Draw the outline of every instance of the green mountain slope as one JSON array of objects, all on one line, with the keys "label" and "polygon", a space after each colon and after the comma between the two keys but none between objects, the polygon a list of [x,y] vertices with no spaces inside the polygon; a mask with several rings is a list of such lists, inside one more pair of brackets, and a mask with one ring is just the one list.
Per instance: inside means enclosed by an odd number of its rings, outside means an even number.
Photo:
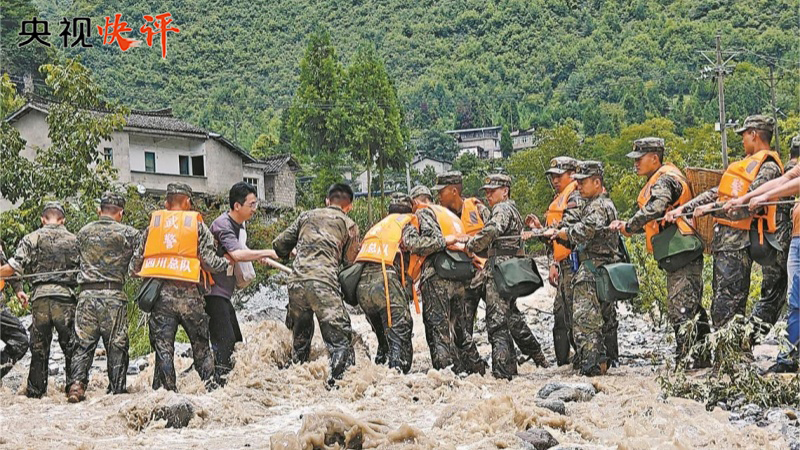
[{"label": "green mountain slope", "polygon": [[[740,120],[749,113],[768,110],[769,88],[761,79],[767,75],[767,64],[759,55],[775,57],[779,107],[788,113],[798,111],[798,0],[642,0],[620,1],[513,0],[489,2],[474,0],[417,1],[383,0],[324,1],[292,0],[165,1],[155,8],[150,2],[130,0],[75,2],[67,9],[58,2],[9,0],[3,19],[3,69],[19,77],[31,60],[11,43],[19,39],[9,27],[34,10],[51,21],[51,40],[61,49],[57,23],[61,17],[91,16],[93,29],[107,15],[118,13],[136,30],[143,24],[142,15],[171,12],[181,33],[168,35],[168,57],[162,60],[157,40],[153,48],[143,45],[123,53],[117,46],[103,46],[95,29],[91,49],[68,49],[67,54],[79,53],[110,95],[135,108],[173,107],[177,115],[232,136],[249,147],[259,134],[275,127],[282,109],[288,106],[297,83],[298,65],[308,34],[317,24],[327,28],[345,64],[363,41],[374,42],[397,86],[411,129],[437,129],[505,123],[515,127],[547,127],[571,118],[581,123],[584,134],[617,133],[624,124],[637,123],[654,116],[667,116],[682,127],[716,119],[716,85],[710,80],[697,80],[705,59],[696,51],[713,49],[715,31],[721,30],[725,49],[742,49],[735,73],[726,80],[728,116]],[[144,37],[134,30],[128,37]]]}]

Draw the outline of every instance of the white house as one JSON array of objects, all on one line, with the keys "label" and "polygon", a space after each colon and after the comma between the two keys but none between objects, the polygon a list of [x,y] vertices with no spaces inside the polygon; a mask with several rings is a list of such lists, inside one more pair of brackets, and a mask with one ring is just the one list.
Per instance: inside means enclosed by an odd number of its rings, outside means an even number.
[{"label": "white house", "polygon": [[453,137],[456,141],[460,149],[459,156],[466,153],[470,153],[482,159],[503,158],[500,149],[500,142],[502,126],[492,126],[479,128],[451,130],[445,132]]},{"label": "white house", "polygon": [[[244,180],[256,185],[262,201],[291,207],[295,205],[294,172],[300,168],[290,155],[283,155],[279,158],[258,161],[242,148],[219,134],[211,132],[174,117],[170,108],[151,111],[132,110],[122,130],[113,132],[109,140],[101,141],[97,150],[117,169],[119,182],[143,186],[149,192],[159,194],[165,192],[167,183],[178,181],[188,184],[196,192],[202,194],[226,194],[232,184]],[[52,144],[48,136],[49,129],[45,119],[51,102],[38,97],[33,97],[23,106],[4,119],[17,129],[26,143],[21,155],[32,160],[35,156],[37,148],[47,148]],[[0,211],[8,210],[14,206],[0,196]]]},{"label": "white house", "polygon": [[[424,157],[417,154],[411,162],[410,168],[423,172],[426,167],[432,167],[437,175],[450,171],[452,164],[449,162],[429,157]],[[367,192],[367,172],[364,171],[351,182],[353,189],[359,192]],[[385,189],[391,191],[397,189],[406,189],[407,180],[404,178],[401,180],[395,180],[386,178],[385,183]],[[377,172],[373,170],[372,176],[374,180],[379,176]]]},{"label": "white house", "polygon": [[513,143],[513,149],[515,152],[521,150],[534,147],[536,144],[534,133],[535,129],[533,128],[527,130],[520,130],[514,131],[510,133]]}]

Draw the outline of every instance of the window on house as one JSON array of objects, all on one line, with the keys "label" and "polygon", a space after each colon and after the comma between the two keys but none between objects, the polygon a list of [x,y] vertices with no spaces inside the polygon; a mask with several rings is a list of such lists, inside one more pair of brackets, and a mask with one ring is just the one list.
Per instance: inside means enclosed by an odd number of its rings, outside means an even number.
[{"label": "window on house", "polygon": [[201,154],[200,156],[195,156],[191,157],[192,167],[192,174],[195,176],[205,176],[204,163],[204,158]]},{"label": "window on house", "polygon": [[154,173],[156,172],[156,162],[155,153],[153,152],[145,152],[145,172],[149,172]]},{"label": "window on house", "polygon": [[257,189],[258,187],[258,179],[256,178],[252,178],[247,177],[243,178],[243,181],[249,184],[250,184]]},{"label": "window on house", "polygon": [[107,161],[112,164],[113,164],[113,149],[106,146],[103,150],[103,154],[105,161]]},{"label": "window on house", "polygon": [[190,163],[189,156],[183,155],[179,155],[179,166],[180,174],[183,175],[190,175]]}]

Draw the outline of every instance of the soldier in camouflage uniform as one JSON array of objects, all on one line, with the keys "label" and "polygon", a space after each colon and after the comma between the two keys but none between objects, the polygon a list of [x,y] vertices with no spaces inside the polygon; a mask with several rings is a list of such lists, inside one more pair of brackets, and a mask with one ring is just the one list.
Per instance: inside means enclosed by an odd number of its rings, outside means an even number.
[{"label": "soldier in camouflage uniform", "polygon": [[[174,343],[179,324],[183,327],[190,341],[195,369],[210,391],[216,387],[214,360],[210,348],[209,318],[205,311],[203,279],[200,283],[163,279],[159,296],[150,312],[148,323],[150,344],[155,351],[155,364],[152,386],[154,390],[161,388],[173,391],[177,390],[174,362]],[[214,244],[214,237],[203,221],[197,221],[197,256],[204,271],[212,273],[226,272],[230,263],[226,258],[218,256]],[[165,208],[170,211],[191,211],[191,198],[193,193],[191,187],[183,183],[171,183],[167,185]],[[145,249],[150,228],[148,227],[142,234],[130,263],[129,269],[132,275],[139,273],[143,266]]]},{"label": "soldier in camouflage uniform", "polygon": [[347,215],[352,206],[353,193],[349,185],[335,184],[329,188],[325,207],[304,212],[273,241],[273,248],[279,257],[287,258],[295,248],[296,255],[288,286],[289,300],[286,324],[293,334],[292,360],[296,363],[308,362],[314,330],[314,316],[316,315],[324,341],[329,352],[331,373],[327,384],[332,387],[336,380],[342,378],[346,369],[355,363],[350,317],[345,308],[338,278],[339,270],[353,264],[359,249],[359,227]]},{"label": "soldier in camouflage uniform", "polygon": [[72,386],[69,391],[69,403],[83,401],[91,367],[98,341],[102,337],[106,352],[109,383],[107,392],[117,394],[126,392],[126,377],[128,366],[127,297],[123,290],[128,268],[139,235],[138,230],[120,223],[126,202],[121,195],[106,192],[101,199],[98,220],[84,226],[76,235],[80,254],[80,271],[77,278],[81,289],[78,299],[75,322],[75,344],[71,369]]},{"label": "soldier in camouflage uniform", "polygon": [[[523,254],[521,238],[503,239],[507,236],[519,237],[523,229],[523,222],[514,202],[510,199],[511,187],[511,177],[501,174],[494,174],[484,180],[485,184],[481,189],[485,191],[487,199],[492,210],[491,216],[482,229],[464,243],[463,248],[470,253],[476,253],[486,251],[489,258],[480,273],[485,285],[486,317],[487,330],[492,349],[492,373],[494,377],[511,380],[517,373],[517,361],[511,329],[515,320],[525,320],[516,307],[516,297],[502,298],[498,292],[492,271],[495,264]],[[528,350],[534,353],[541,353],[541,347]],[[531,334],[530,339],[539,347],[538,342]]]},{"label": "soldier in camouflage uniform", "polygon": [[[703,282],[702,278],[703,258],[701,255],[680,269],[666,273],[667,297],[667,314],[672,325],[676,336],[677,360],[682,360],[689,349],[686,340],[687,334],[693,336],[698,342],[703,340],[710,331],[707,314],[702,305]],[[683,185],[674,173],[667,171],[658,177],[653,185],[649,187],[649,199],[627,222],[619,220],[612,222],[611,228],[621,232],[625,236],[645,232],[645,225],[657,218],[661,218],[680,201],[681,196],[685,194]],[[651,179],[663,165],[664,143],[663,139],[652,137],[634,141],[634,151],[628,153],[627,157],[634,159],[634,165],[638,175]],[[697,325],[693,332],[681,333],[682,324],[697,317]],[[706,366],[707,360],[697,360],[694,367]]]},{"label": "soldier in camouflage uniform", "polygon": [[[25,329],[20,321],[4,304],[0,303],[0,339],[4,342],[5,346],[0,352],[0,380],[12,369],[13,365],[23,357],[27,351],[29,343]],[[22,305],[27,305],[28,298],[23,290],[22,283],[17,280],[11,280],[9,284],[13,289]],[[0,248],[0,265],[5,265],[7,261],[1,245]],[[13,269],[9,268],[0,274],[3,278],[13,275]],[[2,298],[2,291],[4,280],[0,280],[0,298]]]},{"label": "soldier in camouflage uniform", "polygon": [[[604,190],[602,163],[594,161],[584,161],[579,163],[573,178],[578,181],[578,188],[584,200],[576,223],[562,224],[560,229],[551,229],[544,233],[546,237],[561,239],[569,242],[574,252],[577,252],[580,265],[573,281],[574,300],[573,323],[573,335],[577,349],[572,365],[584,375],[589,376],[605,374],[611,359],[616,356],[615,352],[617,320],[614,302],[601,303],[598,297],[595,275],[588,262],[597,267],[622,260],[619,232],[607,228],[616,219],[618,214],[613,203]],[[610,352],[606,347],[612,347]]]},{"label": "soldier in camouflage uniform", "polygon": [[[43,227],[21,238],[13,258],[8,261],[8,267],[18,274],[29,274],[59,272],[73,272],[38,276],[32,278],[33,292],[31,308],[32,322],[30,329],[31,364],[27,384],[26,396],[33,398],[40,398],[46,394],[49,371],[49,352],[54,327],[58,334],[58,340],[65,359],[66,390],[72,385],[71,373],[76,299],[73,290],[77,285],[76,274],[79,263],[79,257],[76,237],[64,227],[65,214],[62,205],[57,202],[47,202],[44,206],[41,219]],[[0,275],[6,272],[0,268]]]},{"label": "soldier in camouflage uniform", "polygon": [[[712,252],[714,259],[713,287],[714,293],[711,311],[712,321],[717,328],[726,324],[737,315],[744,315],[750,286],[752,261],[749,251],[750,242],[749,231],[717,223],[714,229]],[[753,315],[773,324],[786,298],[787,280],[785,265],[787,250],[776,259],[776,264],[763,267],[762,298],[754,309]],[[746,155],[751,156],[762,150],[768,150],[774,126],[774,118],[763,116],[750,116],[745,120],[744,126],[736,131],[743,135],[743,141]],[[682,207],[668,212],[667,220],[673,220],[682,213],[693,212],[695,217],[700,217],[717,204],[719,187],[715,187],[699,195]],[[778,162],[768,158],[761,165],[755,178],[749,187],[748,192],[752,192],[765,183],[782,175],[782,169]],[[778,237],[781,243],[789,241],[790,233],[790,219],[786,210],[779,207],[777,211]],[[748,217],[751,213],[745,207],[714,213],[716,217],[732,220],[740,220]],[[738,204],[741,200],[736,199],[729,201],[730,205]]]},{"label": "soldier in camouflage uniform", "polygon": [[[363,262],[364,266],[357,290],[357,300],[378,339],[378,348],[375,360],[376,364],[388,364],[390,368],[396,368],[407,374],[411,367],[413,355],[412,340],[413,323],[410,310],[408,293],[401,274],[404,268],[408,266],[407,252],[398,251],[394,265],[386,265],[392,323],[389,327],[384,279],[381,263],[373,262]],[[388,213],[393,214],[412,214],[412,200],[406,193],[396,192],[392,195]],[[405,258],[402,263],[399,258]]]},{"label": "soldier in camouflage uniform", "polygon": [[[556,294],[553,305],[554,322],[553,327],[553,341],[558,366],[567,365],[570,361],[570,347],[576,349],[572,333],[573,299],[572,281],[574,277],[572,259],[568,257],[560,261],[555,259],[555,245],[548,239],[541,239],[546,243],[549,266],[549,274],[548,279],[551,285],[556,286]],[[572,181],[572,177],[577,167],[578,161],[570,157],[556,157],[550,160],[550,167],[546,170],[545,174],[556,191],[556,203]],[[571,224],[577,223],[582,199],[578,190],[574,189],[567,197],[560,223]],[[538,218],[532,214],[526,218],[526,225],[536,229],[541,229],[542,225]]]},{"label": "soldier in camouflage uniform", "polygon": [[466,284],[462,282],[443,278],[437,274],[434,265],[435,254],[444,250],[448,244],[455,243],[455,236],[444,236],[433,210],[423,206],[432,204],[432,194],[426,186],[417,186],[411,190],[411,197],[415,204],[418,228],[410,224],[403,228],[402,242],[406,250],[421,257],[425,257],[419,282],[423,308],[423,322],[425,326],[426,338],[431,356],[432,366],[438,370],[451,366],[454,373],[485,373],[485,366],[470,335],[466,332],[456,333],[456,328],[464,322],[458,322],[459,312],[463,307]]}]

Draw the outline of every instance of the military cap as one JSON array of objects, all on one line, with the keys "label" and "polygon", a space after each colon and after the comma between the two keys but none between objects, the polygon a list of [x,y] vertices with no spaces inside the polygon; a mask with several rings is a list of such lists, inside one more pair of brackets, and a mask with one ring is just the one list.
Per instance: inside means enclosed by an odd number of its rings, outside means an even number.
[{"label": "military cap", "polygon": [[100,202],[100,206],[116,206],[124,209],[126,201],[124,197],[116,193],[110,191],[106,191],[102,196]]},{"label": "military cap", "polygon": [[774,118],[768,116],[760,115],[753,115],[746,118],[742,127],[736,130],[736,134],[741,134],[750,129],[756,129],[768,131],[771,133],[774,132],[774,128],[775,122]]},{"label": "military cap", "polygon": [[491,174],[484,179],[484,186],[481,187],[481,189],[495,189],[503,187],[511,187],[512,180],[510,176],[503,174]]},{"label": "military cap", "polygon": [[578,163],[577,172],[572,175],[573,179],[580,180],[588,178],[594,176],[603,176],[604,172],[602,163],[597,161],[582,161]]},{"label": "military cap", "polygon": [[796,135],[798,136],[794,136],[791,141],[790,148],[800,148],[800,135]]},{"label": "military cap", "polygon": [[663,139],[655,137],[646,137],[634,141],[633,146],[633,151],[625,155],[629,158],[637,159],[648,153],[657,153],[663,156],[665,148],[664,141]]},{"label": "military cap", "polygon": [[437,176],[437,184],[431,190],[437,191],[442,189],[448,186],[453,185],[461,184],[463,180],[462,173],[457,171],[451,171]]},{"label": "military cap", "polygon": [[193,193],[192,188],[188,185],[184,183],[174,182],[176,183],[169,183],[167,186],[167,192],[166,190],[167,195],[176,194],[182,194],[191,197]]},{"label": "military cap", "polygon": [[47,201],[44,205],[42,210],[42,214],[44,214],[47,210],[54,209],[59,211],[62,215],[66,215],[63,207],[61,203],[57,201]]},{"label": "military cap", "polygon": [[395,192],[391,195],[390,204],[393,205],[397,205],[406,206],[413,209],[413,203],[411,197],[403,192]]},{"label": "military cap", "polygon": [[410,197],[413,199],[420,196],[425,195],[432,198],[432,194],[431,192],[426,186],[422,185],[417,185],[412,189],[410,193]]},{"label": "military cap", "polygon": [[574,158],[561,156],[551,159],[550,163],[550,167],[545,172],[545,174],[550,174],[561,175],[568,171],[576,171],[578,161]]}]

